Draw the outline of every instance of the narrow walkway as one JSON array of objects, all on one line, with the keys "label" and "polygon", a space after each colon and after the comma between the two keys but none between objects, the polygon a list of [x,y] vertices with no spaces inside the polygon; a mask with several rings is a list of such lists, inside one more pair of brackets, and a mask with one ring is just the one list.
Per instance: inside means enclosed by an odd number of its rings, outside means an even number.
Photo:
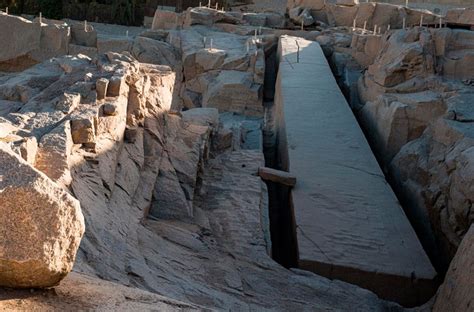
[{"label": "narrow walkway", "polygon": [[341,279],[372,290],[383,298],[396,301],[405,305],[416,305],[428,300],[435,291],[434,278],[436,274],[416,235],[385,178],[359,126],[337,84],[319,44],[299,38],[285,36],[280,39],[279,54],[279,67],[275,103],[280,119],[280,152],[282,167],[297,176],[297,184],[292,193],[299,254],[298,263],[300,267],[330,278]]}]

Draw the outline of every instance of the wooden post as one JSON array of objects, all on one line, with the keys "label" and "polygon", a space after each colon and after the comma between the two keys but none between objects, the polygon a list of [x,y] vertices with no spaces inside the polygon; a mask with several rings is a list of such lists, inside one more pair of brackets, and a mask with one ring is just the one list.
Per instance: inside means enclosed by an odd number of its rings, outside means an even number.
[{"label": "wooden post", "polygon": [[258,171],[259,176],[264,180],[273,182],[281,184],[286,186],[293,187],[296,185],[297,179],[294,175],[288,172],[277,170],[272,168],[264,167],[260,167]]}]

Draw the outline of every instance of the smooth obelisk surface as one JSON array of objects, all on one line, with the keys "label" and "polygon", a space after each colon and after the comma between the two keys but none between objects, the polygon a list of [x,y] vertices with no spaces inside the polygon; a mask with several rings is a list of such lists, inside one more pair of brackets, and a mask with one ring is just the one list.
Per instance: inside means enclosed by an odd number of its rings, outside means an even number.
[{"label": "smooth obelisk surface", "polygon": [[435,271],[391,188],[387,182],[357,122],[335,80],[321,48],[318,43],[295,37],[282,36],[279,45],[279,70],[276,91],[275,104],[280,120],[280,152],[283,167],[297,177],[297,183],[292,192],[293,207],[295,215],[299,257],[298,262],[299,266],[330,278],[337,278],[369,288],[382,297],[410,305],[426,300],[433,294]]}]

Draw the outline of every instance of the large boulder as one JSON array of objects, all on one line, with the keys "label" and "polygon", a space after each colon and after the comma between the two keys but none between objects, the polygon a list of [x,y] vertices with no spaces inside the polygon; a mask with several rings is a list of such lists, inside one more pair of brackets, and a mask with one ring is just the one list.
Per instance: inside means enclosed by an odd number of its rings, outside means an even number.
[{"label": "large boulder", "polygon": [[[64,55],[68,54],[68,46],[71,38],[70,33],[66,24],[43,24],[41,27],[41,36],[39,48],[33,51],[29,54],[31,58],[37,61],[41,62],[50,58]],[[15,38],[15,42],[17,42],[18,38]]]},{"label": "large boulder", "polygon": [[169,43],[144,37],[138,36],[134,41],[131,48],[131,53],[139,62],[144,63],[163,65],[167,65],[172,67],[176,67],[179,63],[179,55],[175,50]]},{"label": "large boulder", "polygon": [[232,112],[252,116],[263,116],[262,85],[253,83],[253,77],[252,73],[237,71],[221,71],[217,77],[208,86],[208,90],[203,94],[202,105],[204,107],[211,107],[216,108],[221,112]]},{"label": "large boulder", "polygon": [[73,144],[72,140],[70,124],[68,120],[59,125],[52,131],[43,136],[40,141],[38,151],[36,158],[35,167],[60,185],[67,186],[71,183],[70,165],[69,160]]},{"label": "large boulder", "polygon": [[447,12],[446,17],[446,22],[449,24],[453,24],[470,25],[470,26],[474,25],[474,8],[459,8],[457,9],[452,9]]},{"label": "large boulder", "polygon": [[358,112],[359,117],[362,121],[370,139],[375,147],[377,146],[383,164],[387,164],[398,152],[405,144],[421,136],[423,132],[430,123],[445,113],[446,107],[440,94],[432,91],[423,91],[423,92],[400,94],[385,94],[380,96],[374,101],[366,103]]},{"label": "large boulder", "polygon": [[474,171],[474,125],[467,120],[472,120],[472,114],[463,113],[463,107],[462,99],[458,99],[453,103],[447,103],[450,112],[446,118],[441,118],[431,124],[425,131],[421,137],[406,144],[394,158],[391,163],[391,174],[399,190],[403,202],[407,203],[407,212],[418,225],[422,237],[431,241],[437,253],[435,258],[438,265],[445,266],[454,255],[462,239],[474,221],[474,215],[471,208],[471,203],[474,199],[473,184],[472,176]]},{"label": "large boulder", "polygon": [[331,26],[352,26],[353,22],[356,17],[358,11],[358,7],[354,6],[343,6],[328,4],[326,8],[327,8],[328,21]]},{"label": "large boulder", "polygon": [[84,231],[84,221],[79,202],[46,176],[35,169],[14,153],[10,149],[6,144],[0,143],[0,253],[0,286],[25,288],[30,287],[49,287],[58,284],[72,269],[77,251]]},{"label": "large boulder", "polygon": [[2,47],[0,50],[0,61],[7,61],[27,54],[32,51],[40,48],[41,28],[40,23],[33,23],[20,17],[17,17],[0,13],[0,42],[2,42]]},{"label": "large boulder", "polygon": [[393,87],[415,77],[420,77],[424,78],[434,74],[434,48],[431,33],[416,28],[411,30],[403,30],[395,32],[384,45],[379,55],[373,64],[369,68],[366,74],[371,77],[379,85],[383,87]]},{"label": "large boulder", "polygon": [[383,37],[381,36],[359,33],[361,34],[354,33],[352,37],[351,48],[351,55],[361,66],[366,67],[374,63],[375,60],[382,47],[383,43]]},{"label": "large boulder", "polygon": [[70,27],[71,31],[71,39],[73,44],[89,47],[97,47],[97,31],[89,24],[81,23],[77,22],[73,22]]},{"label": "large boulder", "polygon": [[297,7],[290,10],[289,11],[289,16],[292,21],[296,24],[298,25],[309,26],[313,24],[314,23],[314,19],[311,14],[310,10],[306,8]]},{"label": "large boulder", "polygon": [[241,13],[233,12],[224,12],[210,8],[204,7],[198,8],[190,8],[186,11],[184,21],[184,27],[188,27],[194,25],[205,25],[210,26],[216,23],[241,24],[243,21],[243,16]]},{"label": "large boulder", "polygon": [[438,58],[438,63],[443,75],[449,78],[456,79],[474,79],[474,69],[473,65],[474,53],[474,32],[462,29],[454,29],[445,28],[441,29],[432,29],[433,37],[435,42],[436,54]]},{"label": "large boulder", "polygon": [[465,236],[452,262],[447,273],[446,278],[438,293],[433,309],[434,312],[460,311],[471,311],[474,303],[474,224]]},{"label": "large boulder", "polygon": [[157,9],[154,16],[151,29],[154,30],[161,29],[165,30],[172,29],[176,29],[177,27],[182,25],[182,14],[177,13],[170,11],[163,10]]}]

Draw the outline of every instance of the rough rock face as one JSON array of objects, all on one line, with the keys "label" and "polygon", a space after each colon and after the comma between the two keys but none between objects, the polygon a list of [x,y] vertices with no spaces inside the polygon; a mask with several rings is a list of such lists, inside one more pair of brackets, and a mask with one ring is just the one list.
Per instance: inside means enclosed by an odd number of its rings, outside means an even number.
[{"label": "rough rock face", "polygon": [[474,216],[471,210],[471,203],[473,195],[471,190],[472,182],[470,174],[474,159],[472,151],[474,143],[473,138],[473,123],[446,119],[439,119],[430,126],[420,138],[405,145],[392,161],[392,173],[404,191],[407,198],[411,199],[414,209],[425,215],[421,220],[429,219],[444,255],[453,256],[462,238],[474,221]]},{"label": "rough rock face", "polygon": [[265,57],[262,44],[257,43],[257,39],[238,35],[212,31],[202,27],[196,27],[192,29],[181,31],[179,35],[172,35],[180,39],[185,82],[181,93],[185,108],[204,107],[217,108],[220,112],[227,111],[253,116],[263,116],[263,86],[265,71]]},{"label": "rough rock face", "polygon": [[[362,60],[363,65],[370,64],[365,74],[359,81],[358,89],[363,105],[356,111],[368,134],[369,138],[379,151],[379,157],[386,166],[404,144],[419,137],[430,123],[445,113],[446,107],[442,91],[443,85],[432,78],[435,73],[435,50],[430,32],[413,29],[408,31],[403,30],[397,31],[389,37],[370,37],[378,39],[375,41],[356,34],[356,38],[352,43],[352,54],[356,60]],[[377,54],[376,60],[371,61],[374,49]],[[428,78],[433,80],[428,83]]]},{"label": "rough rock face", "polygon": [[351,55],[361,66],[366,67],[373,64],[381,49],[384,41],[382,36],[360,33],[355,32],[352,37],[351,48]]},{"label": "rough rock face", "polygon": [[474,281],[472,277],[474,276],[474,225],[470,229],[466,234],[461,243],[454,258],[451,263],[447,274],[445,280],[438,293],[433,309],[434,312],[459,311],[471,311],[474,303],[474,292],[473,294]]},{"label": "rough rock face", "polygon": [[376,58],[371,63],[369,55],[363,52],[370,44],[359,36],[358,40],[353,40],[352,55],[370,65],[363,77],[359,80],[358,89],[362,103],[358,106],[356,112],[385,168],[391,168],[393,180],[402,196],[412,221],[417,225],[417,231],[425,240],[425,246],[432,250],[432,259],[438,263],[438,269],[446,266],[473,220],[470,214],[470,201],[471,193],[468,189],[469,181],[461,172],[466,172],[470,157],[466,151],[470,146],[470,123],[474,120],[468,103],[472,92],[469,85],[460,81],[441,79],[439,75],[449,79],[462,79],[473,76],[468,59],[473,50],[474,39],[470,31],[443,29],[420,30],[419,26],[407,31],[400,30],[381,38],[382,42]]},{"label": "rough rock face", "polygon": [[313,24],[314,23],[314,19],[311,14],[309,9],[305,8],[297,7],[290,10],[289,11],[289,16],[290,18],[295,24],[305,26],[309,26]]},{"label": "rough rock face", "polygon": [[438,58],[438,71],[446,77],[452,79],[474,79],[474,70],[473,66],[474,52],[474,33],[471,31],[460,29],[453,29],[446,28],[439,30],[432,30],[436,51],[436,55]]},{"label": "rough rock face", "polygon": [[73,311],[83,310],[106,311],[151,311],[155,310],[164,311],[203,311],[204,308],[139,289],[128,287],[115,283],[105,281],[99,278],[72,272],[54,289],[36,290],[32,293],[30,289],[22,290],[0,289],[0,310],[5,311]]},{"label": "rough rock face", "polygon": [[416,28],[407,31],[403,30],[395,32],[384,45],[373,65],[369,66],[365,81],[366,85],[371,85],[366,79],[371,79],[375,83],[380,86],[388,88],[393,87],[413,78],[418,77],[424,78],[434,74],[434,58],[433,54],[434,48],[432,44],[432,38],[430,33]]},{"label": "rough rock face", "polygon": [[154,30],[171,30],[183,28],[189,28],[194,25],[201,25],[212,26],[218,24],[227,24],[251,26],[281,28],[285,26],[286,22],[284,15],[276,12],[246,13],[233,12],[217,10],[213,8],[201,7],[194,8],[190,8],[181,14],[158,9],[155,13],[151,29]]},{"label": "rough rock face", "polygon": [[351,0],[323,1],[325,0],[288,0],[287,8],[289,12],[297,12],[296,17],[301,12],[305,10],[309,10],[314,20],[323,22],[333,26],[342,26],[351,27],[355,21],[357,27],[362,28],[365,22],[368,29],[373,29],[375,25],[381,28],[385,31],[390,24],[391,29],[402,28],[404,18],[407,26],[419,25],[422,15],[424,24],[434,24],[437,20],[435,15],[429,11],[415,10],[396,5],[386,3],[370,2],[365,2],[359,3],[359,1]]},{"label": "rough rock face", "polygon": [[432,91],[424,91],[422,92],[401,94],[389,93],[379,96],[374,102],[366,102],[358,113],[361,121],[364,125],[370,138],[375,145],[382,151],[380,157],[385,165],[391,160],[405,144],[421,136],[426,127],[434,120],[442,115],[446,112],[446,106],[443,99],[440,94]]},{"label": "rough rock face", "polygon": [[33,168],[12,151],[4,143],[0,143],[0,201],[1,205],[0,224],[1,231],[0,242],[0,286],[15,287],[49,287],[58,284],[72,269],[78,247],[84,232],[84,221],[79,202],[43,174]]},{"label": "rough rock face", "polygon": [[[2,30],[0,37],[1,42],[11,42],[15,41],[15,45],[8,45],[1,49],[0,56],[0,61],[6,61],[28,53],[39,47],[40,43],[41,27],[38,23],[33,23],[22,18],[7,15],[2,12],[0,15],[0,27]],[[16,36],[21,33],[21,36]]]},{"label": "rough rock face", "polygon": [[474,25],[474,9],[472,8],[460,8],[458,9],[452,9],[447,12],[446,17],[446,22],[449,24],[468,26],[470,26]]},{"label": "rough rock face", "polygon": [[182,15],[174,12],[161,10],[157,9],[155,13],[153,20],[151,29],[154,30],[158,29],[163,30],[175,29],[179,26],[182,26],[183,21],[182,20]]}]

